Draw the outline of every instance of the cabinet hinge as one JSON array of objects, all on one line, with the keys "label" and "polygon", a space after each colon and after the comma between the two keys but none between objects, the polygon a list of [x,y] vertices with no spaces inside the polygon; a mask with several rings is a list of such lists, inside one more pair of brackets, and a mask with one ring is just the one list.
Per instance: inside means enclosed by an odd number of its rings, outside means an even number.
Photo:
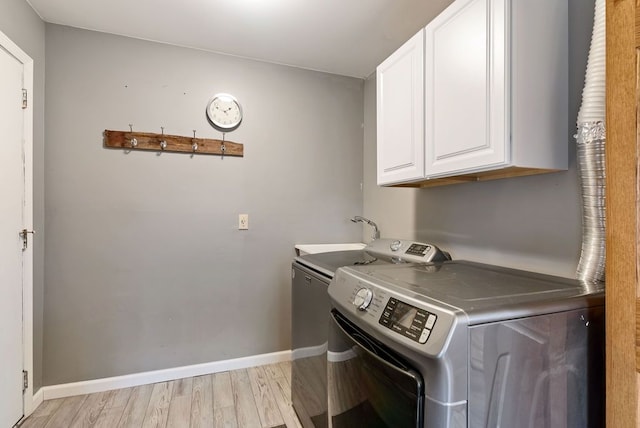
[{"label": "cabinet hinge", "polygon": [[27,89],[22,89],[22,109],[26,109],[28,105],[28,94]]},{"label": "cabinet hinge", "polygon": [[28,386],[28,371],[24,371],[23,369],[23,392],[27,390]]}]

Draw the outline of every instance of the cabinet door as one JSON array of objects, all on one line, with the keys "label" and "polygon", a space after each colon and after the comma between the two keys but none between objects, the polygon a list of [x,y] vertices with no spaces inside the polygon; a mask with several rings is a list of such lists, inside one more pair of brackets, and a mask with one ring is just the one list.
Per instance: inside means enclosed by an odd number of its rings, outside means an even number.
[{"label": "cabinet door", "polygon": [[507,0],[457,0],[425,28],[425,97],[425,134],[426,176],[442,176],[494,168],[509,161],[508,96],[508,63]]},{"label": "cabinet door", "polygon": [[377,69],[377,176],[379,185],[421,179],[424,175],[424,130],[423,126],[424,108],[424,82],[423,78],[424,50],[424,33],[420,31],[382,63]]}]

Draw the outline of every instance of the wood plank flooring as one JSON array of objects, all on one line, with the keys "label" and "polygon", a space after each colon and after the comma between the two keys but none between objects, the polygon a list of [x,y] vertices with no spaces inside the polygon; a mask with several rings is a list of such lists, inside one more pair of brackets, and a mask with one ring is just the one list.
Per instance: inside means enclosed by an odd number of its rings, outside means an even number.
[{"label": "wood plank flooring", "polygon": [[44,401],[19,428],[74,428],[78,427],[121,428],[260,428],[274,427],[301,428],[301,424],[291,406],[290,387],[291,364],[287,362],[220,373],[92,394]]}]

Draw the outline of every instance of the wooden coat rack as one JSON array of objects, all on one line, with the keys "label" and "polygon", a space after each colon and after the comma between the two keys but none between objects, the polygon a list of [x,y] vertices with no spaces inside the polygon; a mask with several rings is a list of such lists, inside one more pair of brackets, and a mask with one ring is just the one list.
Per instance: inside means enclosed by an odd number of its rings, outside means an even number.
[{"label": "wooden coat rack", "polygon": [[243,144],[228,141],[213,139],[209,139],[162,134],[127,131],[104,130],[104,147],[128,150],[149,150],[159,152],[172,152],[228,156],[243,157]]}]

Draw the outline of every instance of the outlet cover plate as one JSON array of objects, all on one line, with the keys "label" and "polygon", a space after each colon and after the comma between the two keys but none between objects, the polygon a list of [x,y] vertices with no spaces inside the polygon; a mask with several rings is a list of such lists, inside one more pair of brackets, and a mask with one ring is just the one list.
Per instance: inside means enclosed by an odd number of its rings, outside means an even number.
[{"label": "outlet cover plate", "polygon": [[248,218],[248,214],[239,214],[238,225],[238,229],[241,230],[247,230],[249,229]]}]

